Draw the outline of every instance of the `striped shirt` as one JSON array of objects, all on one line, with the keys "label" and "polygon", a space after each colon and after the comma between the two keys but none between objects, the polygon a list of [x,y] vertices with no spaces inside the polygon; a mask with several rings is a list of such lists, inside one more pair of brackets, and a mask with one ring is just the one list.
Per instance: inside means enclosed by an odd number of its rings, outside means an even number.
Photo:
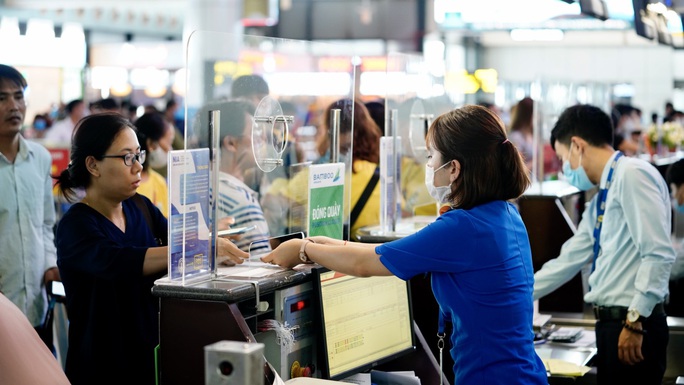
[{"label": "striped shirt", "polygon": [[219,177],[218,214],[219,220],[226,217],[231,217],[235,219],[232,228],[256,226],[256,228],[241,235],[240,239],[234,240],[234,243],[242,250],[248,252],[252,255],[256,255],[267,252],[271,250],[268,240],[270,236],[267,223],[258,200],[258,194],[247,186],[240,180],[229,174],[221,172]]}]

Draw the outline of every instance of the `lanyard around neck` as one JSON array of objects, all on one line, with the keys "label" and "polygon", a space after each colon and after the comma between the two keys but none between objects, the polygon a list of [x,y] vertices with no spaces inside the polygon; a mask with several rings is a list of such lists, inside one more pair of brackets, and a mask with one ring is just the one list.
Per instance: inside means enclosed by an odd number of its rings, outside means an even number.
[{"label": "lanyard around neck", "polygon": [[594,238],[595,240],[593,250],[594,253],[591,272],[594,272],[596,261],[600,252],[600,237],[603,221],[603,217],[605,212],[606,200],[609,187],[610,188],[615,168],[619,159],[623,154],[622,152],[618,152],[612,162],[607,178],[605,186],[599,192],[597,203],[597,214],[596,223],[594,229]]}]

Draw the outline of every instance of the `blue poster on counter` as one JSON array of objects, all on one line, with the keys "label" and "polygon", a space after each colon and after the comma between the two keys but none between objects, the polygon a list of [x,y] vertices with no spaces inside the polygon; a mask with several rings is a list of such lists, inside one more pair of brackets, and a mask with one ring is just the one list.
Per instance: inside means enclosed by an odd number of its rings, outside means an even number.
[{"label": "blue poster on counter", "polygon": [[169,279],[174,280],[183,280],[210,274],[210,227],[209,204],[210,184],[209,149],[171,150],[168,178],[169,197],[171,209],[169,221]]}]

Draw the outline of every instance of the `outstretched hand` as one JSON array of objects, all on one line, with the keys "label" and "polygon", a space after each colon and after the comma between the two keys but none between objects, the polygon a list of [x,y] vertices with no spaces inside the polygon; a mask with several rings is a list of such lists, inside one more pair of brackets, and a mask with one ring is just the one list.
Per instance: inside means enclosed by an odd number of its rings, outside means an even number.
[{"label": "outstretched hand", "polygon": [[217,246],[217,262],[222,263],[229,262],[228,264],[232,263],[236,264],[240,264],[250,257],[247,252],[241,250],[232,242],[226,239],[222,238],[218,238],[216,246]]},{"label": "outstretched hand", "polygon": [[[235,221],[234,217],[225,217],[219,220],[217,224],[217,229],[218,231],[225,230],[229,229],[234,225]],[[240,234],[235,234],[224,237],[233,240],[238,240],[243,236]]]},{"label": "outstretched hand", "polygon": [[275,249],[260,259],[263,262],[278,265],[284,268],[292,268],[302,263],[299,257],[299,251],[304,241],[305,242],[309,242],[302,239],[292,239],[282,243]]}]

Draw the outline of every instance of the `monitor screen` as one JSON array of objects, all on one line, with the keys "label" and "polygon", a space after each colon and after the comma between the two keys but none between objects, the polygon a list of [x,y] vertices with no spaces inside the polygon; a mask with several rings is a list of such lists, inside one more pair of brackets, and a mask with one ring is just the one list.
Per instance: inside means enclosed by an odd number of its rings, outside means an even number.
[{"label": "monitor screen", "polygon": [[320,324],[322,328],[321,355],[319,363],[323,378],[338,380],[365,371],[402,355],[410,353],[415,349],[413,323],[410,302],[410,291],[408,283],[394,276],[360,278],[339,273],[320,267],[312,270],[312,278],[317,297],[320,302]]},{"label": "monitor screen", "polygon": [[608,20],[608,14],[606,5],[603,0],[579,0],[581,12],[583,14],[597,18],[601,20]]},{"label": "monitor screen", "polygon": [[633,0],[634,18],[634,25],[637,35],[644,37],[650,40],[656,39],[657,35],[657,27],[655,22],[647,8],[649,0]]}]

